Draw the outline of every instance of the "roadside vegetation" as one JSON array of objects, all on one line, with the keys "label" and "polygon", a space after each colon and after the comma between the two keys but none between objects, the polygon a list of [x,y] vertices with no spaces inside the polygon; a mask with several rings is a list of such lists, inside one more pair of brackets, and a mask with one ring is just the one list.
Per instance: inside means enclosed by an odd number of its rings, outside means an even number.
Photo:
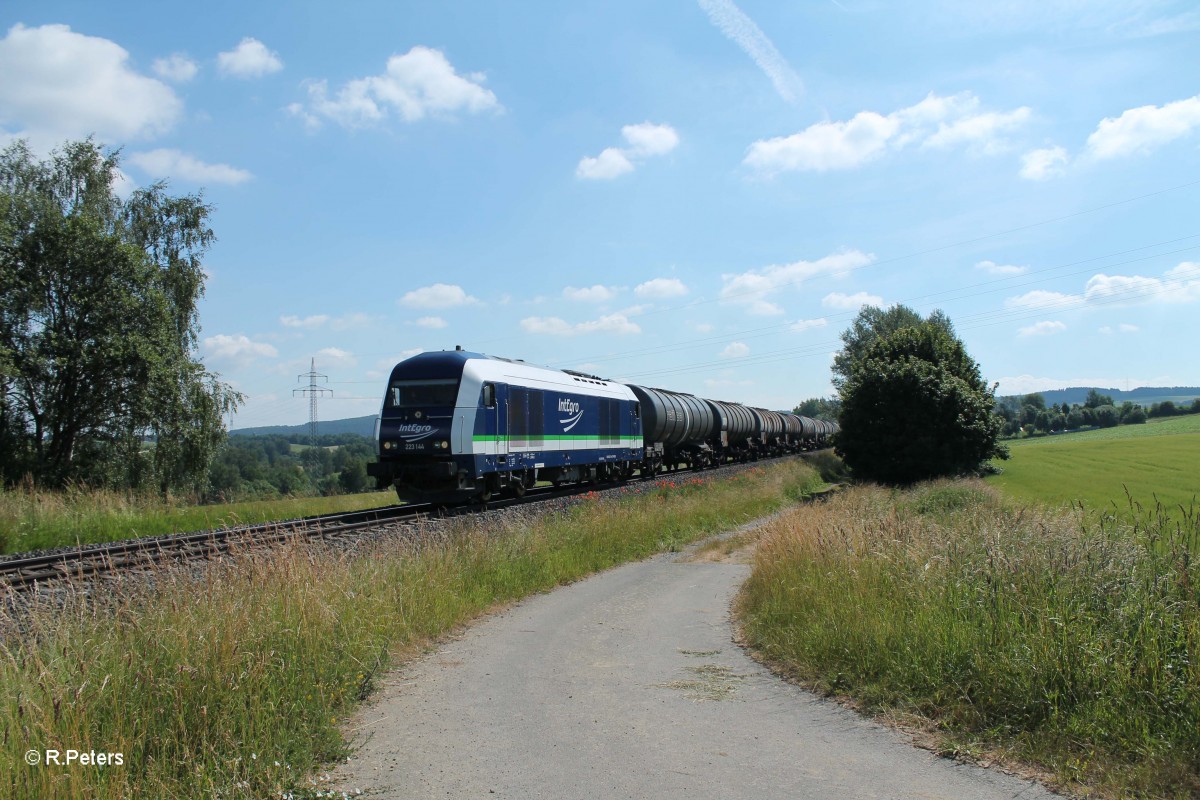
[{"label": "roadside vegetation", "polygon": [[[660,480],[653,491],[608,499],[586,494],[564,511],[523,523],[455,521],[447,532],[416,544],[395,542],[358,555],[324,554],[301,547],[246,557],[228,568],[210,570],[202,579],[163,571],[152,590],[111,600],[75,597],[65,610],[38,612],[23,620],[27,633],[0,642],[0,756],[11,768],[0,776],[0,795],[16,798],[244,798],[316,795],[322,785],[317,768],[346,754],[342,725],[385,670],[443,634],[495,606],[655,552],[673,549],[772,512],[825,485],[813,467],[789,460],[722,479],[682,478]],[[82,746],[123,753],[125,766],[100,769],[26,767],[23,758],[28,749]]]},{"label": "roadside vegetation", "polygon": [[923,484],[905,491],[863,486],[849,490],[830,501],[790,511],[765,528],[739,611],[749,643],[782,670],[825,693],[847,696],[869,711],[900,718],[933,734],[940,752],[974,755],[985,761],[1012,758],[1039,766],[1063,786],[1089,796],[1186,797],[1200,793],[1200,519],[1195,506],[1172,510],[1156,506],[1121,517],[1017,505],[976,480]]}]

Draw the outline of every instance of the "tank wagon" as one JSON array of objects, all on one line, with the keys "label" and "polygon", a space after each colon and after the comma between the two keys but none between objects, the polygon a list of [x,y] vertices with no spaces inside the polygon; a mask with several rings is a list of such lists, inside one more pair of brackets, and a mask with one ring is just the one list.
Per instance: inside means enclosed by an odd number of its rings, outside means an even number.
[{"label": "tank wagon", "polygon": [[389,378],[376,431],[378,462],[367,465],[379,488],[393,486],[402,500],[448,503],[488,499],[501,492],[519,496],[536,483],[606,482],[682,468],[701,468],[827,446],[837,426],[784,412],[777,412],[660,389],[610,381],[584,373],[533,366],[521,361],[458,350],[422,353],[396,364]]}]

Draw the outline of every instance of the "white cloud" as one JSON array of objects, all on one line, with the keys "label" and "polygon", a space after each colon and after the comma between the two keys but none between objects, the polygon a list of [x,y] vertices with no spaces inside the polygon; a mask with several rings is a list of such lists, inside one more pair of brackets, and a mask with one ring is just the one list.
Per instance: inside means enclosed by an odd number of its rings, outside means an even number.
[{"label": "white cloud", "polygon": [[233,50],[219,53],[217,59],[219,72],[223,75],[246,79],[260,77],[282,70],[283,64],[276,53],[272,52],[260,41],[252,37],[244,37]]},{"label": "white cloud", "polygon": [[412,308],[439,309],[478,303],[477,299],[467,294],[461,286],[437,283],[430,286],[421,288],[408,292],[399,300],[400,304]]},{"label": "white cloud", "polygon": [[330,320],[330,328],[335,331],[340,331],[353,328],[363,327],[372,323],[372,318],[369,314],[362,312],[352,312]]},{"label": "white cloud", "polygon": [[719,357],[723,359],[730,358],[739,358],[747,356],[750,352],[750,347],[743,343],[734,341],[729,344],[719,353]]},{"label": "white cloud", "polygon": [[1063,323],[1059,321],[1040,321],[1033,325],[1021,328],[1017,331],[1019,336],[1024,337],[1047,335],[1060,332],[1066,330],[1067,326]]},{"label": "white cloud", "polygon": [[1033,290],[1022,295],[1005,299],[1004,306],[1011,308],[1040,309],[1050,308],[1055,309],[1070,308],[1084,303],[1083,296],[1044,290]]},{"label": "white cloud", "polygon": [[1064,148],[1056,146],[1049,148],[1038,149],[1025,154],[1022,158],[1022,167],[1019,174],[1023,178],[1030,180],[1043,180],[1062,175],[1069,160],[1067,152]]},{"label": "white cloud", "polygon": [[330,96],[326,80],[308,83],[308,106],[295,102],[288,109],[315,128],[324,118],[349,128],[360,127],[381,122],[394,112],[407,122],[415,122],[430,115],[447,116],[455,112],[479,113],[502,110],[496,96],[481,85],[486,78],[481,72],[460,76],[441,51],[417,45],[406,54],[390,56],[384,74],[351,80]]},{"label": "white cloud", "polygon": [[1162,278],[1137,275],[1127,276],[1098,273],[1087,280],[1082,293],[1077,295],[1045,290],[1035,290],[1019,296],[1006,299],[1005,306],[1011,308],[1042,309],[1064,309],[1087,305],[1133,305],[1154,303],[1175,304],[1200,301],[1200,262],[1183,262],[1164,273]]},{"label": "white cloud", "polygon": [[756,315],[778,315],[785,312],[778,304],[768,299],[768,295],[774,296],[782,288],[800,284],[807,279],[820,275],[843,277],[853,270],[874,262],[874,256],[855,250],[843,250],[814,261],[803,260],[783,265],[773,265],[762,269],[736,274],[722,274],[723,286],[719,295],[722,302],[745,305],[749,313]]},{"label": "white cloud", "polygon": [[927,138],[921,146],[941,148],[963,145],[977,148],[985,154],[992,155],[1002,152],[1006,149],[1001,134],[1023,126],[1031,117],[1031,108],[1021,107],[1009,112],[989,112],[966,116],[952,121],[939,123],[937,132]]},{"label": "white cloud", "polygon": [[91,135],[120,142],[153,137],[172,128],[181,115],[183,104],[168,85],[137,73],[128,65],[129,53],[111,40],[74,33],[67,25],[47,25],[31,29],[17,23],[0,42],[0,122],[10,134],[29,138],[35,148],[48,150],[65,139],[77,139]]},{"label": "white cloud", "polygon": [[561,336],[570,336],[597,333],[608,333],[624,335],[641,333],[641,328],[635,323],[629,320],[623,312],[602,316],[598,319],[575,324],[571,324],[558,317],[531,317],[520,320],[520,326],[525,332],[533,334],[543,334]]},{"label": "white cloud", "polygon": [[177,150],[164,148],[150,151],[134,153],[127,158],[129,162],[155,178],[174,178],[199,183],[216,183],[232,185],[240,184],[253,177],[250,172],[224,164],[208,164]]},{"label": "white cloud", "polygon": [[1101,326],[1098,330],[1101,334],[1108,335],[1115,333],[1135,333],[1140,331],[1139,326],[1127,323],[1120,323],[1115,329],[1110,326]]},{"label": "white cloud", "polygon": [[676,131],[669,125],[646,122],[622,127],[622,134],[629,146],[625,148],[611,147],[605,149],[596,157],[583,157],[576,167],[576,178],[594,180],[608,180],[633,171],[636,161],[667,154],[679,144],[679,137]]},{"label": "white cloud", "polygon": [[695,330],[700,333],[709,333],[714,330],[714,326],[710,323],[697,323],[693,326]]},{"label": "white cloud", "polygon": [[622,126],[622,134],[629,144],[625,151],[630,157],[642,158],[646,157],[664,155],[673,150],[679,143],[678,133],[669,125],[646,122],[637,124]]},{"label": "white cloud", "polygon": [[788,330],[792,332],[803,332],[807,330],[826,327],[828,323],[825,318],[818,318],[814,319],[803,319],[789,324]]},{"label": "white cloud", "polygon": [[1162,282],[1155,278],[1144,277],[1139,275],[1127,276],[1111,276],[1102,273],[1092,276],[1086,283],[1084,293],[1084,301],[1091,302],[1103,300],[1133,298],[1145,298],[1158,294],[1162,291]]},{"label": "white cloud", "polygon": [[872,112],[860,112],[847,122],[824,122],[814,124],[801,133],[759,141],[752,144],[743,163],[764,172],[795,170],[821,171],[854,168],[884,153],[889,140],[898,132],[899,125],[895,120]]},{"label": "white cloud", "polygon": [[1020,275],[1025,273],[1030,269],[1026,266],[1008,265],[998,264],[990,260],[985,260],[976,263],[974,268],[985,271],[992,275],[1011,276]]},{"label": "white cloud", "polygon": [[1118,117],[1103,119],[1087,140],[1085,154],[1093,159],[1100,160],[1148,153],[1156,148],[1188,135],[1200,127],[1200,94],[1193,97],[1159,106],[1149,105],[1127,110]]},{"label": "white cloud", "polygon": [[1126,302],[1132,304],[1147,302],[1176,303],[1188,303],[1200,300],[1200,264],[1184,262],[1165,273],[1162,279],[1137,275],[1129,276],[1110,276],[1102,273],[1095,275],[1087,281],[1084,291],[1084,299],[1090,303],[1109,301]]},{"label": "white cloud", "polygon": [[634,166],[619,148],[610,147],[601,152],[598,157],[583,157],[576,168],[576,176],[583,179],[604,180],[614,178],[634,170]]},{"label": "white cloud", "polygon": [[202,343],[205,354],[215,359],[244,364],[261,357],[268,357],[273,358],[278,356],[278,352],[275,347],[267,343],[253,341],[244,335],[240,334],[234,336],[219,334],[212,337],[205,338]]},{"label": "white cloud", "polygon": [[617,293],[616,289],[599,285],[595,285],[585,288],[565,287],[562,293],[565,298],[576,301],[597,303],[607,301],[615,297]]},{"label": "white cloud", "polygon": [[351,367],[357,365],[357,359],[350,352],[334,347],[328,347],[318,350],[314,357],[317,364],[323,367]]},{"label": "white cloud", "polygon": [[743,164],[765,173],[793,170],[822,171],[854,168],[880,157],[889,150],[898,150],[915,143],[928,147],[967,146],[986,155],[1001,152],[1006,146],[1003,134],[1024,124],[1032,114],[1026,106],[1007,112],[979,112],[980,101],[968,91],[948,97],[931,94],[919,103],[893,112],[885,116],[873,111],[861,111],[848,121],[815,123],[799,133],[755,142],[751,144]]},{"label": "white cloud", "polygon": [[155,59],[152,64],[153,71],[162,79],[178,82],[187,82],[193,79],[198,72],[199,68],[195,62],[182,53],[174,53],[168,57]]},{"label": "white cloud", "polygon": [[311,315],[303,318],[293,315],[281,316],[279,319],[281,324],[286,327],[297,328],[315,329],[320,327],[330,320],[330,316],[322,314],[320,315]]},{"label": "white cloud", "polygon": [[687,287],[681,280],[674,278],[655,278],[638,285],[634,290],[636,296],[648,299],[667,299],[686,295],[689,291]]},{"label": "white cloud", "polygon": [[441,329],[446,328],[448,324],[443,318],[436,316],[426,316],[415,320],[413,324],[422,327],[433,329]]},{"label": "white cloud", "polygon": [[864,306],[884,307],[884,302],[881,296],[873,295],[861,291],[851,295],[839,292],[828,293],[821,301],[822,305],[830,308],[856,311]]},{"label": "white cloud", "polygon": [[362,312],[352,312],[335,318],[325,314],[312,315],[302,318],[295,315],[280,316],[280,323],[285,327],[311,329],[319,329],[327,324],[331,330],[340,331],[364,326],[372,322],[370,315]]},{"label": "white cloud", "polygon": [[728,38],[740,47],[770,79],[777,93],[786,101],[793,102],[804,90],[802,81],[768,38],[755,23],[730,0],[697,0],[714,25]]}]

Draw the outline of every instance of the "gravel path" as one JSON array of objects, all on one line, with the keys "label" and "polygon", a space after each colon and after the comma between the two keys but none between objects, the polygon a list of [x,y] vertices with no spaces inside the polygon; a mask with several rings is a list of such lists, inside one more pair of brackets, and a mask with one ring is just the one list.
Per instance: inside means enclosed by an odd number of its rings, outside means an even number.
[{"label": "gravel path", "polygon": [[765,798],[1052,798],[1043,787],[993,771],[957,764],[910,745],[903,736],[775,678],[733,644],[728,605],[750,568],[739,564],[692,561],[676,554],[618,568],[530,600],[475,625],[460,638],[390,676],[378,698],[356,720],[359,749],[333,776],[334,785],[350,794],[395,798]]}]

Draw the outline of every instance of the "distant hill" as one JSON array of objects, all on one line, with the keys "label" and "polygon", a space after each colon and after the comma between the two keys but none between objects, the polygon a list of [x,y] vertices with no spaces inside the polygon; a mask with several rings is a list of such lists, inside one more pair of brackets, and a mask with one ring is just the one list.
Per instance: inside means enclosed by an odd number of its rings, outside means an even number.
[{"label": "distant hill", "polygon": [[[328,435],[348,433],[356,434],[369,438],[373,437],[376,414],[361,417],[327,421],[319,420],[317,426],[317,435]],[[262,435],[307,435],[310,427],[306,423],[298,425],[284,425],[234,429],[230,431],[231,435],[249,436]]]},{"label": "distant hill", "polygon": [[[1083,404],[1089,392],[1094,389],[1101,394],[1111,396],[1115,404],[1119,405],[1127,400],[1147,408],[1152,404],[1169,400],[1177,404],[1183,403],[1190,404],[1193,399],[1200,396],[1200,387],[1141,387],[1128,391],[1098,387],[1073,387],[1064,389],[1038,392],[1044,397],[1047,404]],[[1009,395],[1017,398],[1022,395]]]}]

